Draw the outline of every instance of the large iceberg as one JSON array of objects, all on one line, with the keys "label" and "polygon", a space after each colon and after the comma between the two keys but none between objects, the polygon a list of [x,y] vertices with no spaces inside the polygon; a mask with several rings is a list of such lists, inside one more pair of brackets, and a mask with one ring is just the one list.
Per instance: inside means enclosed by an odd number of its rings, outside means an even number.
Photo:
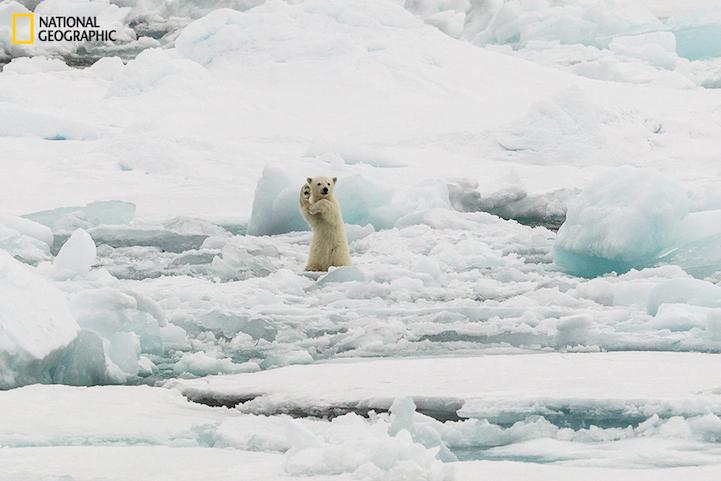
[{"label": "large iceberg", "polygon": [[702,279],[716,275],[721,269],[721,209],[688,212],[691,204],[685,191],[677,184],[650,170],[625,167],[598,176],[578,197],[569,202],[566,220],[558,232],[553,251],[555,264],[564,272],[585,277],[592,277],[611,272],[622,273],[635,269],[658,265],[676,265],[694,277]]},{"label": "large iceberg", "polygon": [[622,273],[634,268],[640,268],[653,265],[661,252],[679,238],[681,223],[688,211],[688,198],[683,188],[652,170],[623,167],[605,173],[596,178],[579,196],[569,203],[566,220],[559,230],[554,247],[554,261],[561,270],[578,276],[591,277],[610,272]]}]

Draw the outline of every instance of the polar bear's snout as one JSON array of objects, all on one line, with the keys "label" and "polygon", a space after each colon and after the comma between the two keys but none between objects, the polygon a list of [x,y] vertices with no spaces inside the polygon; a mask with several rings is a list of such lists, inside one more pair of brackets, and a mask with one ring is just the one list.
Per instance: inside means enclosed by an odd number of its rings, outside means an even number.
[{"label": "polar bear's snout", "polygon": [[321,193],[324,195],[327,195],[329,191],[328,187],[324,187],[321,189]]}]

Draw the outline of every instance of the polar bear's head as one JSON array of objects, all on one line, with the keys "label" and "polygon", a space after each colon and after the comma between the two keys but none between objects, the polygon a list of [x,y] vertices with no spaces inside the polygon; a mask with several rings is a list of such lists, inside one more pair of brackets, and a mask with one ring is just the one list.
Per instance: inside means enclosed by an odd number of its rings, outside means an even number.
[{"label": "polar bear's head", "polygon": [[307,182],[311,189],[311,198],[316,199],[316,200],[333,196],[335,185],[337,181],[337,177],[330,178],[326,177],[308,177]]}]

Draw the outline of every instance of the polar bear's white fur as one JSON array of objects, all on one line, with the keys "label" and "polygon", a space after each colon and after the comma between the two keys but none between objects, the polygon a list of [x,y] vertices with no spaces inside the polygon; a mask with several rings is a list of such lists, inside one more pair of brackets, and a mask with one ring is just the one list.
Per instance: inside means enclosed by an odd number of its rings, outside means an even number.
[{"label": "polar bear's white fur", "polygon": [[300,194],[300,210],[302,215],[311,227],[313,233],[308,260],[305,269],[307,271],[327,271],[330,266],[351,266],[351,261],[340,206],[334,195],[334,189],[338,178],[318,177],[309,177],[306,184],[302,186]]}]

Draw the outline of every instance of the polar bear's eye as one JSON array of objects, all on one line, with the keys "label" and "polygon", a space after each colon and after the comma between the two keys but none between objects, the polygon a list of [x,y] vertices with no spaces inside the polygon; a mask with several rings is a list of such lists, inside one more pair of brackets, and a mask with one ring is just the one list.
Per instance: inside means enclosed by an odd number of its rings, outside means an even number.
[{"label": "polar bear's eye", "polygon": [[320,186],[322,184],[320,182],[316,185]]}]

